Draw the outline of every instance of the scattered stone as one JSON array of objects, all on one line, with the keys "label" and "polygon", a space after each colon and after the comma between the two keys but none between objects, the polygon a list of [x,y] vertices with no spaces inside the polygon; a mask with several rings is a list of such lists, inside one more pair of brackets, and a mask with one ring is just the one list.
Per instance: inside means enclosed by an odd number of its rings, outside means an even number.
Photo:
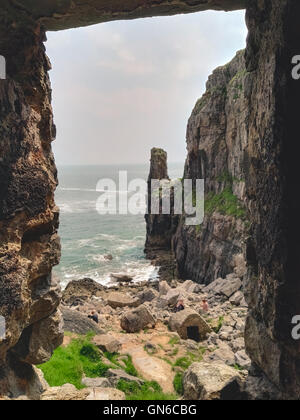
[{"label": "scattered stone", "polygon": [[101,351],[105,352],[114,353],[118,353],[121,348],[121,343],[111,335],[105,334],[101,334],[103,335],[98,335],[94,337],[92,341]]},{"label": "scattered stone", "polygon": [[117,400],[126,400],[126,396],[125,393],[119,390],[112,388],[95,388],[89,389],[88,387],[89,394],[86,400],[99,401],[106,400],[104,401]]},{"label": "scattered stone", "polygon": [[78,301],[85,301],[94,296],[98,296],[106,288],[90,278],[86,278],[76,281],[71,281],[67,286],[63,293],[62,300],[66,305],[71,306],[76,305]]},{"label": "scattered stone", "polygon": [[235,355],[232,350],[228,344],[219,340],[218,339],[217,344],[218,348],[207,357],[211,361],[221,361],[229,366],[234,366],[235,364]]},{"label": "scattered stone", "polygon": [[87,387],[87,389],[77,390],[74,385],[70,384],[66,384],[60,387],[54,387],[47,389],[42,395],[40,399],[44,401],[49,400],[51,401],[62,400],[66,401],[71,400],[86,400],[90,393],[90,391]]},{"label": "scattered stone", "polygon": [[242,383],[241,378],[236,370],[221,362],[213,362],[209,363],[195,363],[191,365],[184,375],[184,400],[239,400],[241,396],[241,387]]},{"label": "scattered stone", "polygon": [[233,295],[242,287],[242,283],[240,279],[236,277],[233,277],[230,275],[226,277],[226,284],[220,289],[220,293],[224,295],[228,298],[229,298]]},{"label": "scattered stone", "polygon": [[164,298],[166,301],[167,305],[172,306],[176,305],[180,296],[181,291],[178,289],[170,289],[164,297]]},{"label": "scattered stone", "polygon": [[121,319],[121,328],[127,332],[132,333],[138,332],[150,325],[153,329],[156,323],[152,315],[145,305],[142,305],[137,308],[131,311],[126,312]]},{"label": "scattered stone", "polygon": [[240,306],[244,299],[244,294],[240,291],[237,292],[229,299],[230,303],[236,306]]},{"label": "scattered stone", "polygon": [[144,381],[134,376],[128,374],[122,370],[120,369],[109,369],[106,374],[107,377],[112,387],[116,387],[119,381],[123,380],[127,382],[134,382],[140,385],[144,384]]},{"label": "scattered stone", "polygon": [[169,285],[166,281],[163,281],[159,283],[159,292],[160,296],[163,296],[167,294],[170,289],[171,289]]},{"label": "scattered stone", "polygon": [[127,294],[122,293],[118,292],[112,292],[108,295],[107,299],[107,303],[114,309],[118,308],[129,307],[136,307],[140,305],[140,299],[136,297],[132,297]]},{"label": "scattered stone", "polygon": [[239,366],[244,369],[249,370],[251,366],[251,361],[247,354],[246,354],[245,350],[239,350],[235,355],[235,363]]},{"label": "scattered stone", "polygon": [[104,333],[104,331],[100,329],[96,323],[88,318],[87,316],[75,310],[73,310],[63,306],[61,309],[63,315],[64,325],[64,331],[84,335],[92,331],[98,334]]},{"label": "scattered stone", "polygon": [[[195,334],[199,336],[199,341],[206,339],[207,334],[211,332],[211,330],[209,326],[199,314],[195,311],[188,308],[176,313],[171,316],[169,322],[169,326],[172,331],[176,331],[182,339],[195,338],[190,336],[193,330]],[[194,327],[198,329],[195,333]]]},{"label": "scattered stone", "polygon": [[112,386],[107,378],[87,378],[87,377],[82,380],[82,384],[86,386],[88,388],[109,388]]},{"label": "scattered stone", "polygon": [[134,278],[125,274],[111,274],[111,279],[120,283],[130,283],[133,279]]},{"label": "scattered stone", "polygon": [[157,291],[151,288],[149,288],[142,291],[138,294],[138,297],[141,303],[142,304],[146,302],[150,302],[154,300],[158,295]]}]

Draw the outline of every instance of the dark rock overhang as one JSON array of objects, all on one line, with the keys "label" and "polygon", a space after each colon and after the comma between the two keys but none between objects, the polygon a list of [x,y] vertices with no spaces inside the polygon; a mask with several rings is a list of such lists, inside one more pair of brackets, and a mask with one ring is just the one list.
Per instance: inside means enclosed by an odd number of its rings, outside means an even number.
[{"label": "dark rock overhang", "polygon": [[34,19],[41,22],[45,26],[47,30],[54,31],[84,26],[116,20],[142,18],[147,17],[171,15],[209,10],[220,10],[229,11],[243,9],[246,7],[246,0],[9,0],[11,1],[1,0],[2,8],[8,7],[11,10],[22,11]]}]

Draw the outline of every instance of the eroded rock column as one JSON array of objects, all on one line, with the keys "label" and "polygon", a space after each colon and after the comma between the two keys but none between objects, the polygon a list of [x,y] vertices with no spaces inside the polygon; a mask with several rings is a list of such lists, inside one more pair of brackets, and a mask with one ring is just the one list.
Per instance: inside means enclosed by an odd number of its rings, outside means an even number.
[{"label": "eroded rock column", "polygon": [[50,143],[55,139],[55,127],[53,123],[51,103],[51,91],[48,73],[50,65],[44,49],[45,33],[39,25],[30,20],[28,16],[20,13],[17,19],[11,18],[9,12],[2,12],[0,19],[0,54],[6,58],[7,66],[7,80],[0,80],[0,116],[1,120],[0,133],[0,315],[6,319],[6,338],[0,341],[0,395],[17,396],[28,391],[29,382],[33,379],[34,373],[30,364],[42,363],[49,359],[54,348],[62,342],[61,318],[57,308],[60,297],[60,291],[51,274],[52,267],[60,261],[60,242],[57,235],[58,221],[58,210],[54,202],[54,192],[57,185],[57,174]]}]

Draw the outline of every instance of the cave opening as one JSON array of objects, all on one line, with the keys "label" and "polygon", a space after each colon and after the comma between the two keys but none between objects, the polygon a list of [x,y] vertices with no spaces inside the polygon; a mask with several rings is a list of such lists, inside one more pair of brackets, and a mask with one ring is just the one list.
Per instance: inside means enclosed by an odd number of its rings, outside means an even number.
[{"label": "cave opening", "polygon": [[[190,15],[115,22],[61,32],[49,32],[46,47],[53,67],[50,73],[53,91],[53,104],[58,136],[52,146],[58,167],[59,185],[56,192],[56,201],[60,209],[60,233],[62,244],[62,261],[55,270],[65,287],[70,280],[88,277],[106,281],[111,271],[126,272],[138,278],[155,275],[149,268],[144,258],[145,225],[143,215],[135,216],[127,215],[126,220],[119,215],[115,217],[98,216],[96,212],[96,201],[99,194],[95,188],[99,179],[108,177],[115,180],[119,170],[127,170],[131,179],[140,177],[147,179],[149,168],[148,162],[151,148],[158,145],[168,151],[169,177],[182,178],[185,157],[186,123],[196,101],[205,90],[205,84],[208,76],[218,65],[227,63],[237,51],[245,47],[246,29],[243,12],[205,12]],[[213,24],[214,36],[210,30]],[[224,34],[224,24],[227,28]]]}]

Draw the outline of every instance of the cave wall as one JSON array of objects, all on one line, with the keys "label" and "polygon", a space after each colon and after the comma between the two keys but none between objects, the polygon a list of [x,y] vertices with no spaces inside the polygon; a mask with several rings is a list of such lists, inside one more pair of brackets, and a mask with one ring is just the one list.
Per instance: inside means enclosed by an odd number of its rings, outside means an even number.
[{"label": "cave wall", "polygon": [[[6,57],[8,78],[0,83],[0,312],[7,320],[7,335],[5,340],[0,342],[0,394],[16,395],[24,392],[34,375],[30,364],[47,360],[62,338],[60,315],[58,311],[59,289],[51,274],[52,267],[59,262],[60,248],[57,232],[58,224],[58,211],[54,202],[54,193],[57,182],[56,170],[50,144],[55,137],[51,103],[51,92],[48,74],[50,67],[43,44],[46,30],[58,30],[112,20],[191,12],[209,9],[232,10],[245,7],[242,0],[179,0],[165,1],[159,0],[122,2],[115,0],[62,1],[42,0],[38,2],[31,0],[2,0],[0,19],[0,53]],[[298,343],[291,339],[291,317],[300,312],[299,269],[298,249],[295,245],[298,236],[299,210],[295,203],[297,172],[294,132],[297,127],[297,111],[296,102],[299,95],[299,85],[291,79],[291,56],[298,54],[299,26],[297,20],[300,16],[299,0],[248,0],[246,4],[249,33],[245,64],[252,80],[245,180],[247,205],[251,224],[251,234],[247,242],[246,255],[249,267],[247,282],[247,297],[250,308],[246,332],[247,349],[252,359],[267,375],[276,384],[290,396],[300,397]]]},{"label": "cave wall", "polygon": [[59,262],[60,252],[60,243],[57,233],[59,212],[54,202],[54,193],[57,183],[57,174],[51,147],[51,143],[55,136],[51,104],[51,92],[48,71],[51,65],[45,54],[45,33],[35,21],[26,20],[26,26],[16,24],[4,15],[0,16],[0,51],[7,61],[7,80],[0,80],[0,116],[1,120],[0,133],[0,315],[4,317],[6,322],[6,338],[0,342],[0,394],[6,393],[16,396],[25,392],[34,374],[30,365],[41,363],[49,359],[54,348],[62,342],[61,316],[57,308],[60,298],[60,289],[51,273],[53,266]]},{"label": "cave wall", "polygon": [[297,111],[300,92],[299,82],[292,79],[292,57],[299,53],[299,31],[300,3],[295,0],[273,0],[257,1],[251,0],[248,4],[246,20],[249,30],[246,55],[246,66],[252,77],[247,155],[246,166],[246,192],[251,224],[251,230],[246,250],[249,269],[246,287],[249,312],[246,329],[246,346],[252,360],[263,369],[269,378],[289,395],[300,398],[300,363],[299,342],[291,339],[292,317],[300,313],[299,248],[297,241],[299,234],[299,200],[295,199],[297,188],[297,153],[295,153],[296,135],[298,130]]}]

